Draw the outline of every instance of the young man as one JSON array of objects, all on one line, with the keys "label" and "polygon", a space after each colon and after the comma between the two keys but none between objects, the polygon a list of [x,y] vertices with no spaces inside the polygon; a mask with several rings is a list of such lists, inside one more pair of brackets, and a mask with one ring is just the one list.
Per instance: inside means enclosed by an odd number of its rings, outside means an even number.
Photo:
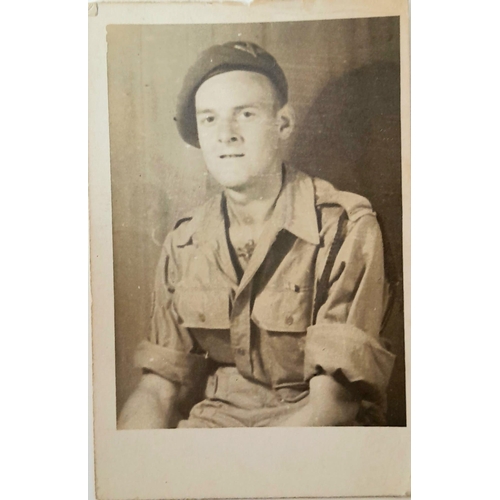
[{"label": "young man", "polygon": [[[284,164],[282,146],[293,130],[294,116],[288,104],[288,89],[285,75],[273,57],[257,45],[246,42],[233,42],[212,47],[203,52],[189,71],[179,97],[176,120],[180,134],[186,142],[201,149],[208,170],[224,191],[176,224],[164,243],[157,273],[151,334],[138,348],[136,360],[144,375],[121,413],[118,426],[122,429],[178,427],[306,426],[358,425],[366,420],[361,411],[367,403],[382,404],[394,357],[378,342],[386,296],[381,235],[374,212],[366,198],[337,190],[325,181],[311,177]],[[185,395],[201,383],[205,389],[204,398],[185,415],[179,413]]]}]

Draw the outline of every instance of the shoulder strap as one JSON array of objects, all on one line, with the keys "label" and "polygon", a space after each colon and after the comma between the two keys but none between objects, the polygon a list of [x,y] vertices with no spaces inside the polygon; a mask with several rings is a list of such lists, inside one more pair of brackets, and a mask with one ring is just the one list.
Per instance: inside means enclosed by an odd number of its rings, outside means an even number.
[{"label": "shoulder strap", "polygon": [[343,211],[339,218],[336,233],[326,259],[324,268],[321,276],[316,286],[316,291],[313,305],[312,324],[315,324],[319,309],[325,302],[328,295],[330,275],[336,259],[343,242],[345,234],[345,226],[348,219],[348,215],[346,211]]},{"label": "shoulder strap", "polygon": [[[314,297],[312,319],[312,326],[316,323],[318,311],[326,301],[328,296],[330,276],[336,259],[344,240],[346,223],[348,219],[347,211],[343,211],[339,218],[336,233],[326,259],[324,268],[320,278],[316,284],[316,289]],[[394,304],[394,293],[392,280],[387,283],[388,289],[387,291],[388,297],[380,330],[382,339],[383,332],[391,315]],[[384,344],[387,349],[392,352],[392,349],[387,339],[385,339]]]}]

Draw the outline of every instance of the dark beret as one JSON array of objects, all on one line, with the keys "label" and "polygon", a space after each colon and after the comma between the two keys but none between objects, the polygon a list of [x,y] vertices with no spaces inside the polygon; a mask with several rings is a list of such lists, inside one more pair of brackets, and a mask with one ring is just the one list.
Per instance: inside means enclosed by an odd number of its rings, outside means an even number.
[{"label": "dark beret", "polygon": [[237,41],[213,46],[201,53],[196,61],[186,74],[181,91],[178,98],[175,118],[178,130],[183,140],[194,147],[199,147],[195,108],[195,95],[201,84],[213,76],[229,71],[242,70],[256,72],[267,76],[274,85],[277,91],[282,106],[288,101],[288,84],[283,71],[273,56],[259,46],[250,42]]}]

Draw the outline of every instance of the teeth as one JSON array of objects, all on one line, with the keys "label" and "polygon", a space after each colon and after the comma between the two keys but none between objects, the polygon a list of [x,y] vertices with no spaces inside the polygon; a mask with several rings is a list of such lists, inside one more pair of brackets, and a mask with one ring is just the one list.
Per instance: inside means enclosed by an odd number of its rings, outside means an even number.
[{"label": "teeth", "polygon": [[241,157],[245,156],[242,154],[230,154],[226,155],[220,155],[220,158],[223,159],[228,158]]}]

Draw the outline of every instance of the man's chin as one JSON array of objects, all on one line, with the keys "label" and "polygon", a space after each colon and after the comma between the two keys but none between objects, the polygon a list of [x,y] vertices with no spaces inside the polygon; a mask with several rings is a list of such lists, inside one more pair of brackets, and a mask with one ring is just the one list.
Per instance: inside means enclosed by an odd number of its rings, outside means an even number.
[{"label": "man's chin", "polygon": [[222,188],[237,191],[243,191],[249,186],[250,180],[246,178],[245,179],[229,177],[230,178],[219,178],[221,177],[215,179]]}]

